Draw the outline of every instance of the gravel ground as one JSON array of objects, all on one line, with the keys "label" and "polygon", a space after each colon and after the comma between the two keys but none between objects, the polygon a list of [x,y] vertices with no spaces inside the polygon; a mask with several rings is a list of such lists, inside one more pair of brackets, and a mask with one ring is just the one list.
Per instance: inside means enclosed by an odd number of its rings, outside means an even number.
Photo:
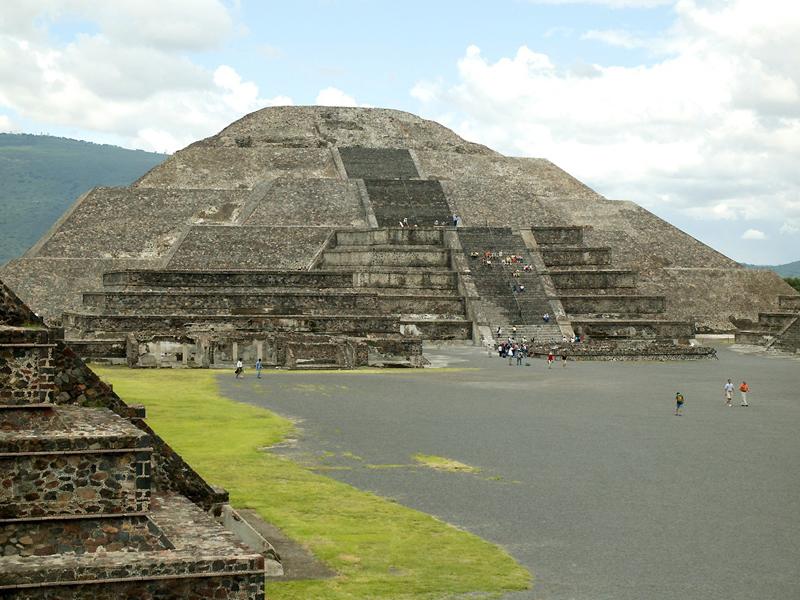
[{"label": "gravel ground", "polygon": [[[337,372],[309,373],[266,373],[263,380],[223,378],[223,391],[231,398],[259,405],[297,420],[302,432],[297,444],[280,450],[358,488],[373,491],[443,519],[501,545],[535,575],[534,589],[507,597],[516,600],[626,599],[736,600],[800,598],[800,360],[741,353],[722,346],[717,360],[675,363],[571,363],[548,370],[541,359],[519,368],[475,348],[429,349],[433,363],[462,369],[391,370],[381,374]],[[482,469],[477,473],[442,472],[414,464],[413,454],[441,455]],[[721,387],[728,377],[751,384],[750,407],[725,407]],[[673,417],[675,391],[686,396],[685,416]]]}]

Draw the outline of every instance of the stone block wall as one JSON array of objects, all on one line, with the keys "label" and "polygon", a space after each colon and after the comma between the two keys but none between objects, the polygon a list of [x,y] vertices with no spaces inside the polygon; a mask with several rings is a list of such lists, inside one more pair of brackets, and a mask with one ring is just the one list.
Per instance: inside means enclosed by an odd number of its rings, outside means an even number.
[{"label": "stone block wall", "polygon": [[419,294],[401,295],[335,292],[320,292],[303,292],[175,293],[167,294],[159,293],[106,292],[83,295],[87,307],[99,308],[117,314],[231,314],[314,315],[354,315],[419,314],[464,315],[462,298]]},{"label": "stone block wall", "polygon": [[[17,405],[48,402],[53,385],[53,364],[52,347],[46,335],[40,344],[32,347],[24,346],[8,345],[8,336],[0,336],[0,404]],[[24,330],[26,340],[31,340],[30,332]]]},{"label": "stone block wall", "polygon": [[592,340],[605,338],[654,339],[668,340],[675,339],[688,339],[694,337],[694,331],[692,323],[681,321],[633,320],[600,320],[572,319],[571,323],[575,332]]},{"label": "stone block wall", "polygon": [[[42,517],[50,515],[142,512],[148,510],[150,494],[150,450],[131,450],[129,451],[55,451],[49,454],[45,449],[33,456],[18,452],[15,457],[0,457],[0,477],[3,487],[0,497],[0,518]],[[18,505],[18,498],[24,499],[24,504]],[[4,487],[10,481],[11,487]]]},{"label": "stone block wall", "polygon": [[542,257],[545,265],[549,267],[570,266],[581,266],[585,265],[602,266],[611,264],[611,252],[609,248],[588,248],[581,247],[577,248],[545,248],[541,250]]},{"label": "stone block wall", "polygon": [[191,228],[186,237],[168,263],[168,269],[206,270],[255,269],[273,270],[278,269],[305,269],[325,242],[332,230],[324,227],[255,227],[196,226]]},{"label": "stone block wall", "polygon": [[570,314],[590,314],[599,313],[622,314],[653,314],[665,312],[665,298],[660,296],[624,295],[620,296],[588,295],[583,296],[571,295],[561,295],[559,297],[566,312]]},{"label": "stone block wall", "polygon": [[174,189],[215,189],[226,190],[249,189],[265,179],[291,178],[304,179],[337,178],[338,174],[330,150],[326,148],[243,148],[237,147],[211,148],[198,144],[194,144],[178,152],[157,167],[151,170],[136,183],[134,187]]},{"label": "stone block wall", "polygon": [[443,233],[442,229],[426,228],[419,229],[411,228],[381,228],[381,229],[346,231],[337,231],[335,237],[336,246],[358,246],[381,245],[424,245],[443,246]]},{"label": "stone block wall", "polygon": [[359,247],[347,246],[341,246],[325,251],[320,265],[322,269],[331,268],[384,267],[448,268],[450,264],[450,251],[445,249],[407,249],[402,246],[396,246],[388,250],[359,249]]},{"label": "stone block wall", "polygon": [[228,214],[233,218],[249,194],[243,191],[191,190],[170,190],[139,188],[96,188],[86,195],[68,214],[56,232],[38,249],[37,256],[58,258],[71,257],[77,258],[86,257],[156,259],[164,257],[178,240],[192,220],[201,220],[214,214]]},{"label": "stone block wall", "polygon": [[99,550],[107,552],[135,552],[171,549],[172,545],[157,525],[145,516],[121,516],[92,519],[52,519],[0,524],[0,555],[9,556],[42,556],[60,553],[91,554]]},{"label": "stone block wall", "polygon": [[244,221],[244,226],[271,226],[278,224],[285,226],[305,226],[309,225],[335,227],[365,227],[367,222],[358,187],[356,182],[333,179],[308,179],[282,178],[275,181],[268,187],[264,196],[257,201],[253,211]]},{"label": "stone block wall", "polygon": [[353,287],[353,277],[352,273],[309,271],[208,271],[151,270],[147,271],[126,271],[106,273],[103,278],[104,286],[126,286],[134,288],[235,288],[239,287],[252,288],[325,288]]},{"label": "stone block wall", "polygon": [[550,271],[550,276],[556,288],[568,290],[573,289],[612,288],[635,288],[637,284],[637,275],[634,271],[612,270],[572,270],[568,271]]},{"label": "stone block wall", "polygon": [[542,246],[558,245],[579,246],[583,244],[583,227],[569,226],[567,227],[531,227],[532,231],[538,244]]}]

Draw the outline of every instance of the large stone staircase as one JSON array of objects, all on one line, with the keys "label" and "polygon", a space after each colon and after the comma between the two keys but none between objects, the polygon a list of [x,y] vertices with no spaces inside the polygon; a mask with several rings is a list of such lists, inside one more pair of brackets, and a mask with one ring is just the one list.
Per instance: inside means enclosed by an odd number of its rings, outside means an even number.
[{"label": "large stone staircase", "polygon": [[[458,238],[469,263],[470,276],[480,297],[479,303],[482,316],[482,324],[489,326],[493,334],[499,326],[503,331],[503,336],[511,334],[512,327],[516,327],[517,336],[540,342],[557,341],[561,339],[561,331],[556,323],[552,308],[538,273],[534,270],[525,272],[524,265],[533,265],[534,261],[520,235],[505,227],[471,227],[458,230]],[[521,257],[520,261],[509,263],[506,259],[511,256]],[[545,313],[554,317],[546,324],[542,318]]]},{"label": "large stone staircase", "polygon": [[531,227],[532,232],[553,285],[566,314],[565,318],[576,333],[592,340],[687,340],[694,336],[693,323],[660,319],[657,316],[665,311],[666,302],[663,296],[641,294],[637,290],[637,274],[634,270],[613,268],[613,258],[609,248],[585,246],[583,239],[583,227]]}]

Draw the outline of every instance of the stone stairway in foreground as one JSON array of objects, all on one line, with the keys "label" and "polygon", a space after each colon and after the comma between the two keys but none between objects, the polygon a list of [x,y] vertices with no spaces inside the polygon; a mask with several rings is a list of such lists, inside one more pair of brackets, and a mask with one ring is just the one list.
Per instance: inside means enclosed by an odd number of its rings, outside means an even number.
[{"label": "stone stairway in foreground", "polygon": [[[0,283],[0,467],[0,597],[14,600],[153,598],[166,600],[217,598],[224,600],[259,600],[265,597],[265,556],[240,544],[207,513],[184,496],[164,489],[167,473],[161,469],[164,445],[153,433],[107,408],[80,405],[81,397],[87,403],[99,400],[91,383],[73,394],[67,384],[78,376],[89,383],[93,376],[79,360],[62,367],[69,350],[62,345],[61,332],[45,327],[33,313],[24,316],[20,302],[15,315],[5,309],[17,299]],[[175,455],[175,466],[183,462]],[[129,409],[120,401],[120,410]]]},{"label": "stone stairway in foreground", "polygon": [[614,268],[610,248],[585,246],[583,239],[583,227],[560,227],[532,227],[531,229],[559,299],[575,332],[592,340],[687,340],[694,335],[693,323],[659,319],[666,307],[664,296],[644,295],[637,291],[637,273],[632,270]]},{"label": "stone stairway in foreground", "polygon": [[[560,341],[562,336],[539,274],[535,271],[523,271],[523,265],[533,265],[533,260],[522,238],[508,227],[471,227],[458,229],[458,237],[470,268],[470,275],[480,296],[479,304],[483,318],[494,334],[498,326],[503,330],[503,337],[511,335],[512,326],[516,326],[518,338],[524,337],[537,342]],[[505,260],[510,256],[521,257],[520,262],[509,263]],[[544,323],[542,317],[546,312],[553,317],[549,323]],[[487,251],[492,257],[486,258]]]}]

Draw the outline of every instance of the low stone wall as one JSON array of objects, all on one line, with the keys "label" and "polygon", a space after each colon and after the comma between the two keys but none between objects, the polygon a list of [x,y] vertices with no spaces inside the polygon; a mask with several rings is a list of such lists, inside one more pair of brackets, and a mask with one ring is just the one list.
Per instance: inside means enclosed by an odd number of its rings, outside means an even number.
[{"label": "low stone wall", "polygon": [[531,355],[544,359],[552,349],[557,360],[561,360],[562,352],[566,353],[568,361],[627,361],[648,360],[661,361],[684,360],[702,360],[716,358],[716,350],[710,347],[683,345],[675,345],[671,343],[628,341],[594,340],[588,343],[571,344],[565,345],[539,344],[532,348]]},{"label": "low stone wall", "polygon": [[552,270],[548,273],[557,289],[583,289],[606,288],[632,288],[637,286],[637,272],[627,270],[568,270],[562,271]]},{"label": "low stone wall", "polygon": [[337,231],[336,236],[336,246],[343,246],[396,245],[428,245],[443,246],[443,231],[439,229],[419,228],[383,228],[370,230],[352,231]]},{"label": "low stone wall", "polygon": [[365,337],[376,334],[397,334],[428,339],[470,339],[471,325],[468,321],[458,319],[446,320],[409,319],[393,317],[369,316],[278,316],[262,315],[225,316],[209,315],[164,316],[146,315],[134,316],[73,314],[65,314],[65,320],[73,330],[95,335],[105,332],[133,332],[148,334],[174,335],[180,331],[188,335],[220,328],[231,328],[240,331],[318,333]]},{"label": "low stone wall", "polygon": [[[49,453],[45,450],[32,456],[17,452],[13,457],[0,455],[0,481],[5,482],[0,493],[0,518],[38,517],[50,515],[138,512],[146,511],[149,505],[150,489],[149,483],[151,454],[149,450],[130,449],[124,450],[67,452],[61,451]],[[16,498],[22,498],[26,501],[19,505]],[[7,481],[13,482],[10,488],[4,487]]]},{"label": "low stone wall", "polygon": [[375,267],[417,267],[426,268],[430,267],[447,268],[450,264],[450,254],[448,249],[407,249],[399,246],[384,250],[359,249],[359,247],[341,246],[325,251],[321,264],[321,268],[334,267],[348,267],[352,268]]},{"label": "low stone wall", "polygon": [[566,226],[564,227],[532,227],[531,229],[538,245],[542,246],[553,245],[567,245],[578,246],[582,244],[583,240],[583,227]]},{"label": "low stone wall", "polygon": [[203,271],[150,270],[146,271],[125,271],[104,273],[103,286],[124,286],[150,288],[197,288],[232,287],[271,288],[293,287],[326,288],[352,287],[353,283],[353,275],[347,272],[335,271],[247,271],[243,270],[231,271]]},{"label": "low stone wall", "polygon": [[28,521],[0,524],[0,555],[9,556],[44,556],[67,553],[73,553],[78,555],[94,553],[98,551],[113,552],[136,552],[164,550],[174,548],[158,526],[145,516],[121,516],[116,517],[72,519],[55,519]]},{"label": "low stone wall", "polygon": [[780,330],[792,320],[797,315],[794,313],[784,313],[762,312],[758,316],[758,326],[767,329],[771,329]]},{"label": "low stone wall", "polygon": [[571,266],[602,266],[611,264],[611,252],[609,248],[580,248],[542,248],[541,252],[544,263],[548,267]]},{"label": "low stone wall", "polygon": [[796,311],[800,311],[800,294],[795,295],[779,295],[779,307],[783,310]]},{"label": "low stone wall", "polygon": [[632,320],[590,320],[572,319],[571,323],[576,333],[586,336],[590,339],[599,338],[655,339],[687,339],[694,336],[694,329],[691,323],[682,321]]},{"label": "low stone wall", "polygon": [[737,344],[756,345],[764,346],[774,338],[774,332],[770,332],[757,330],[737,330],[735,333],[735,341]]},{"label": "low stone wall", "polygon": [[348,315],[433,314],[459,316],[465,315],[462,298],[425,295],[383,295],[359,293],[301,293],[297,292],[279,293],[199,293],[175,292],[166,294],[159,292],[103,292],[84,294],[84,303],[88,306],[122,314],[141,313],[148,314],[168,312],[198,314],[235,313],[242,314],[261,313],[277,315]]},{"label": "low stone wall", "polygon": [[84,360],[105,359],[124,359],[126,356],[126,343],[124,339],[116,340],[72,340],[68,342],[71,348]]},{"label": "low stone wall", "polygon": [[387,271],[364,271],[353,273],[354,287],[377,288],[420,288],[456,290],[458,286],[458,273],[450,271],[399,271],[395,272]]},{"label": "low stone wall", "polygon": [[627,295],[618,296],[604,295],[587,295],[573,296],[563,295],[559,297],[566,312],[570,314],[652,314],[665,312],[665,298],[661,296]]},{"label": "low stone wall", "polygon": [[[224,576],[208,576],[199,574],[188,577],[160,579],[135,579],[118,582],[91,582],[91,585],[46,585],[42,587],[15,590],[10,596],[3,596],[17,600],[51,600],[68,598],[72,600],[117,600],[121,598],[157,598],[161,600],[207,600],[211,598],[222,600],[264,600],[264,574],[239,574]],[[0,587],[0,594],[4,589]]]}]

